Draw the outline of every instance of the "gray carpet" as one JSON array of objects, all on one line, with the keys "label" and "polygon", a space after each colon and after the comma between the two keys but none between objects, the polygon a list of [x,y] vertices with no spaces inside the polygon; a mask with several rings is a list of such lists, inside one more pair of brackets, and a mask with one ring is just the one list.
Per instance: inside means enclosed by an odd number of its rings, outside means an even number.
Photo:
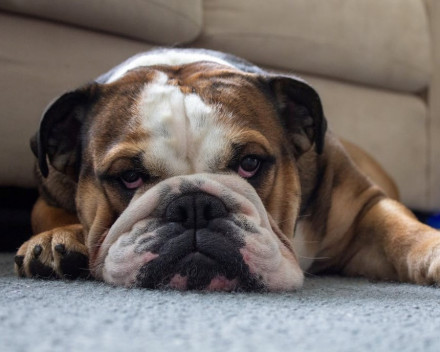
[{"label": "gray carpet", "polygon": [[7,351],[174,351],[305,351],[309,352],[318,351],[440,351],[440,288],[424,287],[403,284],[371,283],[365,280],[334,277],[308,278],[300,292],[279,294],[213,293],[182,292],[116,288],[94,281],[45,281],[15,278],[12,271],[13,255],[0,253],[0,351]]}]

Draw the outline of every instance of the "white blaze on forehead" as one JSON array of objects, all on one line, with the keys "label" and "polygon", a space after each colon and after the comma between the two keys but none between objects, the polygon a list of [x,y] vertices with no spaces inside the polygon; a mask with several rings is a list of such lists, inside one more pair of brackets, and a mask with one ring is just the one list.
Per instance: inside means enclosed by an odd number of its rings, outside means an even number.
[{"label": "white blaze on forehead", "polygon": [[227,146],[227,137],[225,127],[220,124],[215,117],[216,109],[204,103],[196,93],[184,94],[179,87],[168,83],[168,76],[164,73],[158,71],[154,80],[146,85],[140,95],[138,106],[142,126],[149,134],[149,145],[145,158],[152,166],[165,168],[169,172],[170,176],[209,171],[210,160],[219,155],[223,155]]}]

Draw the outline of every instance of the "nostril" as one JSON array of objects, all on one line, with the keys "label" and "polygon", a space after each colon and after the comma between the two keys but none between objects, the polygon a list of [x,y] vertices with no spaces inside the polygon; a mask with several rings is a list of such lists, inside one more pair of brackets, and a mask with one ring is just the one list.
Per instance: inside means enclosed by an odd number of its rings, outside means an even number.
[{"label": "nostril", "polygon": [[168,206],[165,213],[165,219],[170,222],[177,222],[189,228],[202,228],[206,227],[209,221],[217,218],[226,217],[228,214],[228,210],[222,201],[216,197],[202,192],[198,193],[187,194],[173,200]]},{"label": "nostril", "polygon": [[188,212],[186,208],[182,206],[179,206],[176,210],[176,215],[175,213],[176,219],[175,221],[180,222],[186,222],[188,219]]},{"label": "nostril", "polygon": [[203,198],[198,201],[198,209],[202,210],[203,218],[208,221],[214,219],[219,218],[226,217],[228,213],[225,206],[222,201],[217,198],[208,196],[208,198],[203,199]]},{"label": "nostril", "polygon": [[193,208],[193,202],[192,197],[188,196],[183,196],[171,202],[166,209],[165,218],[167,221],[172,222],[187,223],[190,217],[190,213]]},{"label": "nostril", "polygon": [[213,219],[212,212],[212,208],[211,204],[206,204],[205,208],[203,210],[203,216],[206,220],[210,220]]}]

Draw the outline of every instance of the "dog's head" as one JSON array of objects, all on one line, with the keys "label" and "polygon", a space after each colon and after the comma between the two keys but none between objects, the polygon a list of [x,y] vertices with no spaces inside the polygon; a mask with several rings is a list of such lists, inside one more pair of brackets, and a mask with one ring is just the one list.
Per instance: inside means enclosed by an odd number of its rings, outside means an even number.
[{"label": "dog's head", "polygon": [[136,68],[108,85],[94,83],[61,96],[45,112],[33,148],[38,157],[41,174],[46,177],[70,179],[65,184],[74,185],[76,211],[85,229],[92,273],[95,277],[117,285],[190,289],[224,290],[241,289],[291,290],[301,286],[303,278],[291,242],[301,202],[301,185],[297,162],[307,151],[322,152],[326,125],[318,94],[303,81],[288,77],[245,73],[233,68],[210,62],[198,62],[179,66],[156,66]]}]

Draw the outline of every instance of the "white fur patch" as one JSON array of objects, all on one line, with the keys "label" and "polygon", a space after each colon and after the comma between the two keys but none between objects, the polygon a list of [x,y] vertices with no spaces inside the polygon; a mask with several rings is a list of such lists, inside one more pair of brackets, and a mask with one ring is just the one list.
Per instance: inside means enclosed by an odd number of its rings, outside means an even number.
[{"label": "white fur patch", "polygon": [[179,87],[168,84],[168,78],[166,74],[158,71],[156,78],[153,82],[147,84],[141,93],[138,108],[143,127],[150,136],[149,140],[148,153],[145,157],[148,165],[154,169],[161,169],[167,172],[167,176],[184,175],[211,171],[210,166],[218,155],[224,155],[228,146],[227,131],[215,118],[216,110],[204,103],[197,94],[183,94]]},{"label": "white fur patch", "polygon": [[211,55],[197,52],[185,52],[172,49],[150,53],[145,53],[145,55],[139,55],[125,65],[121,67],[112,74],[107,83],[113,82],[122,77],[127,72],[138,67],[158,65],[182,65],[202,61],[207,61],[214,62],[231,67],[234,66],[226,61]]}]

